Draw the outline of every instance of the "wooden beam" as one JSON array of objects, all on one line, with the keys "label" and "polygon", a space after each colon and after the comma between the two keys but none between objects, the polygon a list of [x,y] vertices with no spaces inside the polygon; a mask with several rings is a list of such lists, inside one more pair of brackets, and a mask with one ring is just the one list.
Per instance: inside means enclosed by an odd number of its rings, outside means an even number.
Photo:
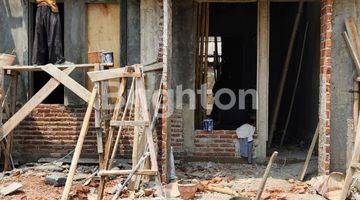
[{"label": "wooden beam", "polygon": [[[31,66],[24,65],[20,66],[3,66],[2,68],[5,70],[12,70],[20,72],[23,71],[43,71],[42,68],[45,65],[38,65],[40,66],[35,65]],[[80,68],[84,69],[89,68],[94,68],[95,66],[95,64],[64,64],[62,65],[53,65],[57,68],[63,70],[61,69],[66,69],[70,67]],[[114,65],[111,63],[100,63],[101,66],[107,66],[109,67]]]},{"label": "wooden beam", "polygon": [[[60,82],[53,78],[51,78],[27,103],[18,111],[3,125],[2,130],[2,134],[0,140],[2,140],[20,123],[26,116],[30,114],[33,109],[37,106],[50,95],[52,91],[53,91],[59,86]],[[64,70],[65,74],[70,74],[75,68],[76,67],[70,67]]]},{"label": "wooden beam", "polygon": [[126,73],[125,68],[115,68],[117,69],[113,69],[98,71],[88,72],[88,76],[89,76],[92,82],[95,82],[107,80],[119,78],[130,77],[141,77],[142,74],[141,73],[133,72],[127,72]]},{"label": "wooden beam", "polygon": [[269,85],[269,35],[270,13],[270,5],[268,0],[260,0],[258,3],[258,46],[257,53],[258,51],[257,76],[257,94],[258,92],[257,101],[257,116],[256,118],[257,122],[256,124],[259,136],[258,139],[259,144],[255,152],[256,157],[264,161],[266,157],[266,144],[268,136],[268,107]]},{"label": "wooden beam", "polygon": [[163,64],[162,62],[158,62],[158,63],[151,64],[146,66],[143,66],[142,69],[144,73],[149,72],[162,70],[163,68]]},{"label": "wooden beam", "polygon": [[91,94],[89,91],[73,79],[68,75],[53,65],[46,65],[41,68],[51,76],[61,83],[70,90],[81,98],[86,102],[89,102],[89,98]]},{"label": "wooden beam", "polygon": [[[111,175],[119,176],[128,175],[133,171],[131,170],[102,170],[97,174],[100,176],[113,176]],[[139,170],[134,174],[139,175],[145,175],[154,176],[158,174],[158,171],[152,170]]]},{"label": "wooden beam", "polygon": [[148,121],[111,121],[110,124],[110,126],[116,126],[114,127],[125,126],[149,126],[150,122]]},{"label": "wooden beam", "polygon": [[90,96],[89,102],[82,125],[77,143],[75,149],[71,164],[67,178],[64,190],[62,194],[61,200],[68,200],[68,198],[71,188],[74,176],[75,176],[77,166],[80,156],[85,138],[87,134],[89,126],[90,119],[93,107],[94,106],[98,88],[94,87]]}]

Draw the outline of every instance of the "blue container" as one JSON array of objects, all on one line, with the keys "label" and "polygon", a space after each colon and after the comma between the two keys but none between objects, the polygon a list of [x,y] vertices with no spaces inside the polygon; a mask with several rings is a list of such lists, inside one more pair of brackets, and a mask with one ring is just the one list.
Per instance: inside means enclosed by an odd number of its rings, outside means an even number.
[{"label": "blue container", "polygon": [[203,120],[203,130],[206,131],[210,132],[213,131],[213,120],[211,119],[207,119]]}]

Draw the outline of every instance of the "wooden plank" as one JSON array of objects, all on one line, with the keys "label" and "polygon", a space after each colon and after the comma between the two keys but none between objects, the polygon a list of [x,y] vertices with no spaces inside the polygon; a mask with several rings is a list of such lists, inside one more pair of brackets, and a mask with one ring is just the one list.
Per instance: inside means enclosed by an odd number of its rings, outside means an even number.
[{"label": "wooden plank", "polygon": [[47,65],[43,67],[42,68],[42,69],[54,78],[81,98],[86,102],[89,102],[89,97],[91,94],[88,90],[73,79],[65,73],[63,72],[59,69],[52,65]]},{"label": "wooden plank", "polygon": [[141,73],[126,72],[125,69],[126,68],[119,68],[115,69],[112,69],[100,71],[88,72],[88,76],[89,76],[92,82],[94,82],[108,80],[120,78],[129,77],[141,77]]},{"label": "wooden plank", "polygon": [[270,13],[270,6],[269,1],[265,0],[260,0],[258,3],[258,29],[257,58],[257,86],[258,98],[257,96],[258,107],[256,111],[256,124],[258,132],[258,146],[255,151],[255,156],[261,160],[265,160],[266,156],[266,143],[268,136],[268,107],[269,85],[269,35]]},{"label": "wooden plank", "polygon": [[144,73],[149,72],[158,71],[163,69],[163,64],[162,62],[158,62],[153,64],[147,65],[142,67],[142,69]]},{"label": "wooden plank", "polygon": [[[97,174],[100,176],[110,176],[115,175],[117,176],[128,175],[133,171],[131,170],[102,170]],[[139,175],[145,175],[154,176],[158,174],[158,171],[150,170],[139,170],[134,174]]]},{"label": "wooden plank", "polygon": [[349,48],[350,54],[352,58],[355,65],[355,67],[357,71],[358,75],[360,75],[360,62],[359,57],[354,46],[351,41],[347,32],[343,32],[343,36],[348,47]]},{"label": "wooden plank", "polygon": [[[26,116],[30,114],[33,109],[37,106],[51,94],[51,92],[55,90],[60,83],[56,79],[52,78],[26,103],[18,112],[17,112],[3,125],[2,130],[2,134],[0,140],[2,140],[20,123]],[[69,74],[75,69],[75,67],[71,67],[69,68],[64,70],[64,73]]]},{"label": "wooden plank", "polygon": [[303,167],[299,175],[299,180],[302,181],[303,181],[308,167],[309,163],[311,159],[311,157],[313,153],[317,140],[319,136],[319,124],[318,124],[314,135],[310,146],[308,151],[306,159]]},{"label": "wooden plank", "polygon": [[279,153],[275,151],[272,155],[270,159],[264,174],[258,189],[257,192],[255,199],[256,200],[260,200],[262,194],[264,189],[265,189],[265,186],[269,175],[271,170],[272,165],[275,159],[278,154]]},{"label": "wooden plank", "polygon": [[[25,71],[29,72],[34,71],[43,71],[42,68],[45,65],[23,65],[19,66],[15,65],[16,66],[3,66],[2,68],[5,70],[12,70],[20,72],[25,72]],[[94,68],[95,64],[64,64],[60,65],[53,65],[57,68],[61,70],[68,69],[66,68],[74,67],[79,69]],[[114,64],[110,63],[102,63],[99,65],[104,66],[111,66]]]},{"label": "wooden plank", "polygon": [[[86,14],[87,44],[88,52],[97,51],[108,51],[113,52],[114,64],[112,68],[120,68],[120,52],[122,49],[121,38],[121,34],[120,32],[122,24],[120,25],[121,17],[120,4],[115,2],[86,2],[87,7]],[[111,80],[109,90],[110,93],[114,93],[118,91],[119,84],[119,80]],[[86,81],[88,86],[92,84],[88,77]],[[110,99],[114,101],[111,103],[115,103],[115,99]],[[126,47],[126,44],[122,45]]]},{"label": "wooden plank", "polygon": [[75,149],[71,164],[67,178],[64,190],[62,194],[61,200],[68,200],[68,198],[71,188],[74,176],[75,175],[78,162],[82,149],[84,141],[88,131],[90,119],[93,107],[94,106],[98,88],[94,87],[94,88],[90,96],[89,102],[84,118],[77,143]]},{"label": "wooden plank", "polygon": [[119,3],[91,3],[91,2],[87,4],[86,16],[87,32],[87,40],[88,52],[92,52],[105,50],[106,51],[110,51],[114,53],[114,67],[117,68],[119,67],[120,47],[120,7]]},{"label": "wooden plank", "polygon": [[150,122],[148,121],[111,121],[110,124],[112,126],[117,126],[115,127],[124,126],[149,126]]}]

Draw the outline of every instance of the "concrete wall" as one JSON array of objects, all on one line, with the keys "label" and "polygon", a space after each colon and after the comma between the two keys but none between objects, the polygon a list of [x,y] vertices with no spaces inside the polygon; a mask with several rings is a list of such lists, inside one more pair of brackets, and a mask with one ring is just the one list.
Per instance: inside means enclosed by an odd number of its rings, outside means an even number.
[{"label": "concrete wall", "polygon": [[[17,0],[4,0],[0,2],[0,26],[1,24],[0,33],[0,53],[11,53],[14,49],[14,52],[17,57],[15,64],[28,64],[29,57],[28,56],[28,36],[27,32],[28,28],[28,5],[27,1]],[[18,99],[22,102],[26,101],[28,95],[28,78],[27,73],[21,73],[18,84],[19,85],[18,92]],[[8,81],[6,78],[5,87],[7,89]]]},{"label": "concrete wall", "polygon": [[[162,49],[162,17],[162,5],[156,0],[141,0],[140,5],[140,62],[145,65],[157,62],[162,59],[161,55]],[[154,91],[158,89],[161,76],[161,73],[157,72],[151,72],[146,74],[145,79],[146,79],[147,99],[151,99],[154,93]]]},{"label": "concrete wall", "polygon": [[353,79],[356,74],[355,68],[344,40],[342,34],[345,29],[344,20],[348,17],[353,16],[359,24],[360,20],[360,15],[358,14],[360,10],[360,2],[355,0],[335,0],[333,7],[333,19],[332,26],[333,24],[332,53],[332,70],[331,93],[331,141],[330,145],[331,165],[331,171],[344,171],[346,166],[346,160],[348,152],[352,148],[348,148],[347,144],[352,142],[346,140],[352,138],[347,136],[354,134],[351,130],[349,132],[348,124],[352,124],[353,112],[353,94],[349,92],[353,87]]},{"label": "concrete wall", "polygon": [[[172,76],[171,88],[175,90],[177,86],[181,85],[183,90],[190,89],[195,91],[195,67],[196,31],[195,3],[191,0],[184,0],[182,1],[174,1],[173,10],[173,57],[171,65],[171,78]],[[183,150],[185,153],[194,151],[194,124],[195,120],[194,111],[189,109],[189,99],[187,95],[183,99],[182,109],[183,146]]]}]

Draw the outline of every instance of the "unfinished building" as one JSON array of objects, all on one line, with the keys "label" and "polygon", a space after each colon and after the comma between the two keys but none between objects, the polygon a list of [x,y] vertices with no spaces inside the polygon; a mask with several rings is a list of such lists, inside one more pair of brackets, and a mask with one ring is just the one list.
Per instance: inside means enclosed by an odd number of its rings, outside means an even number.
[{"label": "unfinished building", "polygon": [[[334,171],[344,172],[350,163],[354,144],[358,112],[358,86],[356,70],[351,54],[342,35],[345,30],[345,20],[353,16],[356,24],[360,25],[359,2],[352,0],[160,0],[77,0],[79,1],[63,0],[57,2],[62,23],[64,57],[68,61],[78,64],[89,63],[88,53],[104,50],[114,52],[114,69],[139,63],[143,65],[161,63],[163,71],[152,71],[146,74],[147,98],[151,98],[160,82],[161,75],[165,73],[165,80],[162,86],[163,103],[162,112],[163,118],[159,119],[156,138],[162,177],[165,182],[169,179],[171,154],[175,155],[175,160],[197,161],[244,162],[239,152],[241,146],[235,129],[246,123],[255,125],[253,156],[258,163],[264,162],[273,150],[301,152],[305,155],[318,127],[319,135],[316,151],[319,174],[328,174]],[[86,109],[86,103],[66,87],[58,87],[45,101],[34,109],[13,131],[12,155],[20,163],[34,161],[40,158],[60,158],[74,149]],[[0,52],[16,55],[15,65],[32,65],[31,61],[35,27],[36,1],[6,0],[0,2]],[[50,79],[44,73],[30,71],[19,74],[16,100],[14,112],[19,109]],[[82,158],[96,158],[97,139],[93,116],[82,152]],[[126,129],[122,132],[120,146],[120,157],[131,158],[133,130]],[[79,70],[71,74],[72,78],[89,90],[92,86],[85,71]],[[214,125],[212,131],[204,130],[203,121],[210,118]],[[214,103],[217,99],[221,105],[232,105],[227,109],[221,109]],[[222,96],[216,96],[216,92],[228,89]],[[118,86],[116,82],[110,90],[117,91]],[[9,85],[10,79],[6,78],[4,89]],[[228,100],[235,94],[235,102]]]}]

